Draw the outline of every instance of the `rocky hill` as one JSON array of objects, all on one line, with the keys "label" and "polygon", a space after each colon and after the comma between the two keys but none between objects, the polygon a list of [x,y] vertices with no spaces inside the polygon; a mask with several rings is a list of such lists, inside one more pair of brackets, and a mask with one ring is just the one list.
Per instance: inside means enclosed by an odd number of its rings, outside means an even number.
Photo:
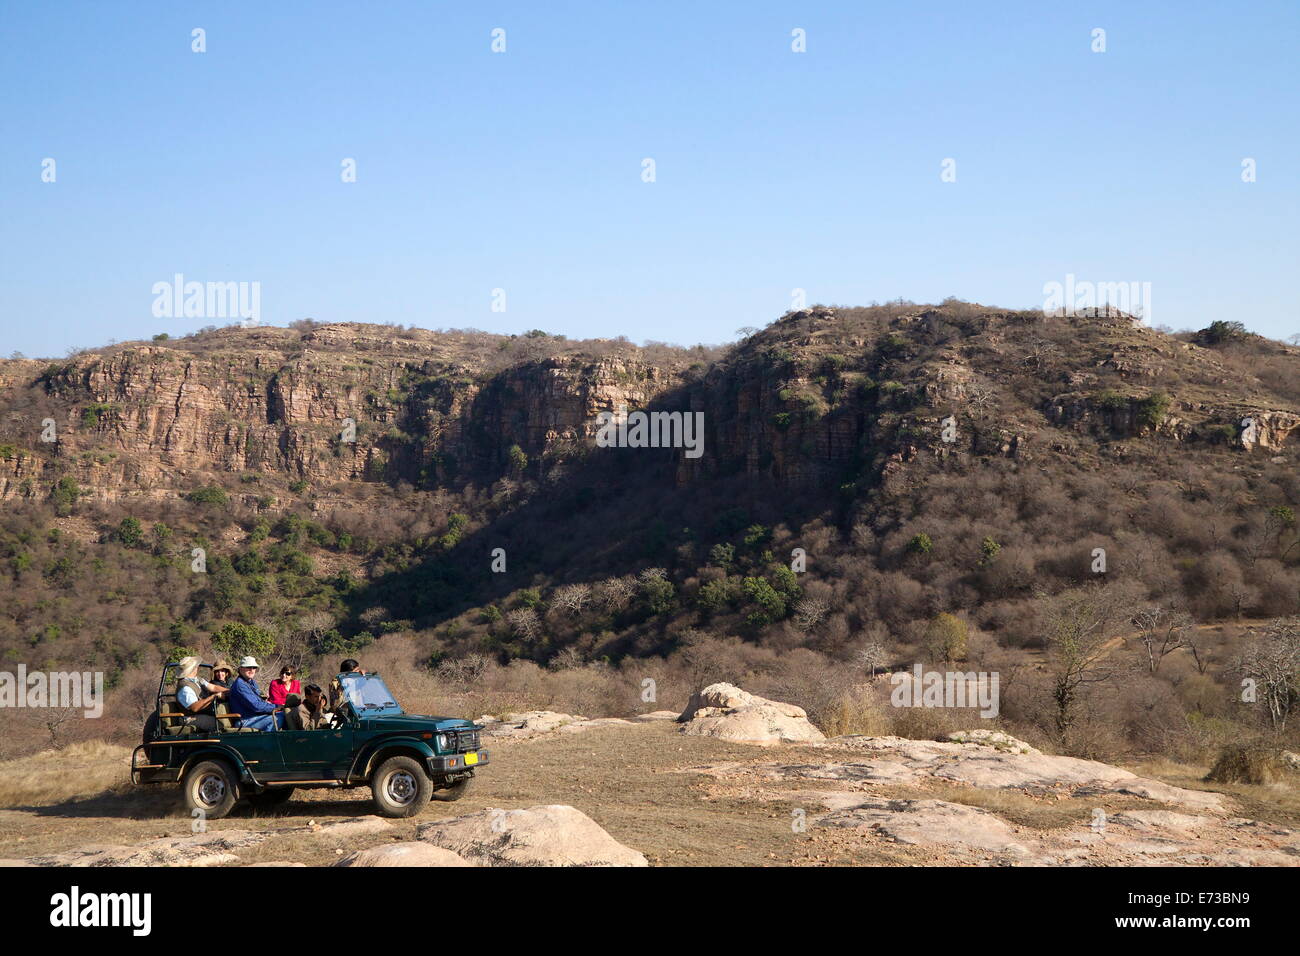
[{"label": "rocky hill", "polygon": [[[358,325],[328,325],[301,330],[233,327],[178,340],[117,345],[58,362],[0,361],[0,440],[5,451],[0,498],[40,498],[52,476],[70,474],[100,498],[181,495],[201,483],[253,472],[269,483],[408,482],[421,489],[452,488],[522,474],[544,480],[585,455],[597,430],[597,413],[625,407],[703,411],[707,455],[677,462],[680,480],[739,472],[789,485],[837,484],[866,458],[905,461],[919,452],[1040,457],[1067,450],[1077,434],[1108,442],[1142,436],[1264,450],[1284,448],[1300,426],[1300,349],[1260,340],[1233,356],[1145,328],[1120,314],[1056,317],[963,306],[838,310],[819,308],[787,315],[707,365],[689,350],[645,350],[614,341],[570,343],[538,334],[531,339]],[[941,445],[941,420],[956,417],[956,440]],[[41,441],[44,418],[54,418],[57,441]],[[349,419],[356,425],[355,442],[339,439]],[[512,446],[527,455],[527,466],[510,457]]]},{"label": "rocky hill", "polygon": [[[125,688],[180,646],[207,651],[253,635],[301,666],[400,634],[415,664],[474,674],[522,658],[550,667],[628,668],[628,662],[660,660],[679,704],[697,675],[757,682],[823,717],[839,707],[865,653],[880,667],[933,657],[937,638],[986,665],[1042,664],[1053,599],[1099,587],[1107,594],[1109,639],[1127,639],[1138,609],[1186,616],[1199,630],[1241,621],[1192,655],[1184,641],[1159,681],[1162,735],[1189,711],[1234,721],[1229,669],[1253,621],[1300,614],[1300,476],[1300,349],[1251,335],[1232,321],[1175,336],[1107,311],[1060,317],[953,302],[794,311],[724,350],[667,346],[349,324],[219,330],[85,351],[60,361],[0,360],[0,570],[16,584],[0,620],[0,655],[32,666],[102,666]],[[599,447],[600,415],[623,408],[700,415],[703,449]],[[1144,736],[1113,713],[1093,718],[1108,733]],[[1051,722],[1026,699],[1016,718],[1050,732]],[[592,686],[607,686],[612,672],[591,670]]]}]

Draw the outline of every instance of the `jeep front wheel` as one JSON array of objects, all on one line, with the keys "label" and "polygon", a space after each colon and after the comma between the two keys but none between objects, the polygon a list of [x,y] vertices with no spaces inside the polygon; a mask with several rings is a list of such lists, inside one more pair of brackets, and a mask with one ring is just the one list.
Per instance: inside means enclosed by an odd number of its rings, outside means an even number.
[{"label": "jeep front wheel", "polygon": [[435,790],[432,798],[439,801],[450,802],[458,800],[466,794],[471,784],[472,777],[467,776],[445,787]]},{"label": "jeep front wheel", "polygon": [[372,793],[379,812],[388,817],[410,817],[418,814],[428,805],[432,792],[432,783],[421,764],[413,758],[404,756],[394,756],[383,762],[373,774],[371,782]]},{"label": "jeep front wheel", "polygon": [[183,787],[186,806],[192,811],[201,811],[205,819],[212,820],[223,818],[231,811],[238,799],[237,783],[228,765],[219,761],[203,761],[191,768],[186,775]]}]

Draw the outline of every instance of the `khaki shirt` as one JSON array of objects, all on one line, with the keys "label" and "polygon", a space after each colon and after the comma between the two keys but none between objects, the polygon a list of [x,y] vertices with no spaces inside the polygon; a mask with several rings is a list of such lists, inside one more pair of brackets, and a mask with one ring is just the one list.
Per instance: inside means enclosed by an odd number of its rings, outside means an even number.
[{"label": "khaki shirt", "polygon": [[311,730],[328,728],[329,724],[324,715],[327,713],[325,700],[322,696],[319,709],[313,712],[305,701],[296,708],[286,708],[286,726],[293,730]]}]

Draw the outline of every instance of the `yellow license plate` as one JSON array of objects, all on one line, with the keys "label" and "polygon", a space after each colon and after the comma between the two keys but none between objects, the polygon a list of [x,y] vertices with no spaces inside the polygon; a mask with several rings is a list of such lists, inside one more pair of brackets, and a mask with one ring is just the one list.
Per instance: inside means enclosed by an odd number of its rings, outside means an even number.
[{"label": "yellow license plate", "polygon": [[465,766],[471,766],[477,764],[479,758],[477,753],[470,752],[464,755]]}]

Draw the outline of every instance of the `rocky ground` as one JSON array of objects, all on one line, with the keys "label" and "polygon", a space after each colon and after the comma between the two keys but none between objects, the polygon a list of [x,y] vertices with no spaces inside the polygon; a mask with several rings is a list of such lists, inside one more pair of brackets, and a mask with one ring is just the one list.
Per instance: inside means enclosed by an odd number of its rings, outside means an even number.
[{"label": "rocky ground", "polygon": [[494,757],[463,801],[433,804],[417,819],[394,821],[372,816],[367,790],[301,792],[274,813],[243,809],[195,834],[173,788],[135,790],[110,778],[129,751],[105,746],[72,779],[58,769],[68,758],[49,754],[0,766],[0,857],[10,866],[305,865],[373,866],[652,865],[1300,865],[1300,831],[1294,787],[1211,789],[1185,774],[1174,783],[1098,762],[1046,754],[1003,734],[975,730],[942,742],[855,736],[824,738],[797,707],[754,697],[727,685],[714,685],[695,697],[680,721],[672,711],[598,720],[544,711],[481,718]]}]

